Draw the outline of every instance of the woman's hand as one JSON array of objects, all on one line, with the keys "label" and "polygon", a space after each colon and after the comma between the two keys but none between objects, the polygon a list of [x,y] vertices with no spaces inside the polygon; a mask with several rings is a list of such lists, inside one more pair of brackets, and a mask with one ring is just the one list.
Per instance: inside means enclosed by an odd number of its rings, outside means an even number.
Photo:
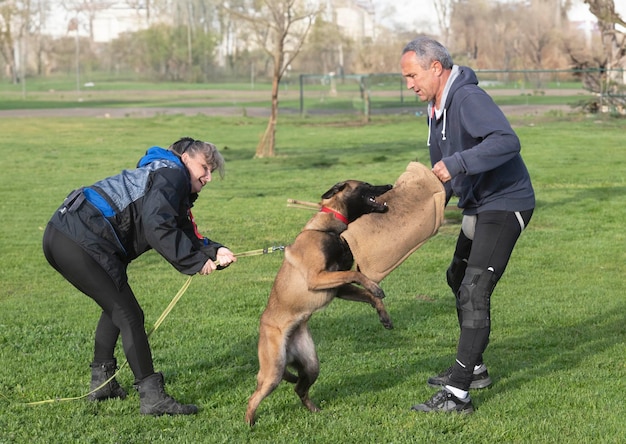
[{"label": "woman's hand", "polygon": [[237,260],[236,256],[227,247],[221,247],[217,250],[216,259],[220,268],[226,267]]},{"label": "woman's hand", "polygon": [[220,269],[226,267],[237,260],[236,256],[229,249],[225,247],[220,247],[217,251],[216,257],[216,261],[209,259],[204,265],[199,274],[203,275],[207,275],[211,273],[219,267]]},{"label": "woman's hand", "polygon": [[199,274],[203,275],[207,275],[211,273],[215,270],[217,269],[217,264],[216,266],[215,262],[210,259],[207,261],[199,272]]}]

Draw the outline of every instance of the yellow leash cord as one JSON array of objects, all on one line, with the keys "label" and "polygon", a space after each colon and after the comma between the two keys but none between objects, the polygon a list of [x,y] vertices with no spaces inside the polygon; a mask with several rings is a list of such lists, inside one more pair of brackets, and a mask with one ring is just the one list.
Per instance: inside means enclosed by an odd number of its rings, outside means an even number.
[{"label": "yellow leash cord", "polygon": [[[148,337],[157,330],[162,323],[169,314],[188,288],[192,280],[193,275],[187,278],[187,279],[166,308],[155,322],[152,328],[147,333]],[[119,372],[129,363],[126,359],[113,375],[98,387],[83,395],[75,397],[57,398],[40,401],[26,403],[25,405],[34,406],[58,402],[77,400],[82,399],[99,390],[105,386],[118,375]],[[278,251],[284,251],[284,246],[272,246],[272,247],[235,254],[236,257],[245,257],[266,254]]]},{"label": "yellow leash cord", "polygon": [[[26,405],[33,406],[51,403],[82,399],[99,390],[105,386],[118,375],[118,374],[128,363],[127,359],[117,370],[113,375],[98,387],[83,395],[75,397],[47,399],[49,400],[25,403]],[[160,316],[147,334],[148,338],[154,331],[156,331],[161,324],[171,311],[181,297],[183,296],[190,284],[193,276],[189,276],[186,281]]]}]

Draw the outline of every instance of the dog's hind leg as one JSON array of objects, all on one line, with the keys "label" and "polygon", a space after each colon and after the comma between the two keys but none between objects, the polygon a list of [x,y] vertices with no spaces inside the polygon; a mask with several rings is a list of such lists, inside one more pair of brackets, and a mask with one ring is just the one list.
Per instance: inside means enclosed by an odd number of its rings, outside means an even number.
[{"label": "dog's hind leg", "polygon": [[246,423],[251,426],[254,425],[255,413],[262,400],[270,394],[278,385],[284,377],[286,365],[286,351],[285,338],[281,333],[279,329],[265,325],[261,322],[258,350],[259,365],[260,367],[257,376],[257,384],[256,389],[249,399],[245,417]]},{"label": "dog's hind leg", "polygon": [[319,374],[319,361],[316,352],[314,343],[307,325],[305,322],[293,333],[288,346],[288,352],[291,363],[298,371],[298,380],[294,389],[304,406],[311,412],[318,412],[320,410],[309,397],[309,390],[316,380]]},{"label": "dog's hind leg", "polygon": [[290,383],[294,383],[295,384],[298,380],[298,376],[295,375],[288,370],[286,369],[284,372],[283,376],[283,380]]},{"label": "dog's hind leg", "polygon": [[393,324],[389,315],[387,312],[382,300],[364,289],[351,284],[347,284],[339,287],[336,296],[341,299],[359,302],[364,302],[369,304],[376,309],[379,316],[380,321],[386,329],[393,329]]}]

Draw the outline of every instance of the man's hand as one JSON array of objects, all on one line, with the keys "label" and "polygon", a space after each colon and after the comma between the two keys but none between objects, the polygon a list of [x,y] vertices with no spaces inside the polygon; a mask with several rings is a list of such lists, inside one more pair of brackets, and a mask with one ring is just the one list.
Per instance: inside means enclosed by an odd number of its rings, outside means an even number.
[{"label": "man's hand", "polygon": [[439,161],[433,166],[432,171],[439,179],[442,183],[445,183],[451,180],[451,176],[447,168],[443,162],[444,161]]}]

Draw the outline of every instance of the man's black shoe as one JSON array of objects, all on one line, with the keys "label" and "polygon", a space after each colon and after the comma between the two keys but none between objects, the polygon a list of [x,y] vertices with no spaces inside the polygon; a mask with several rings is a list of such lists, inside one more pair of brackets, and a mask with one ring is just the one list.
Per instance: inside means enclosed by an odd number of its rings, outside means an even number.
[{"label": "man's black shoe", "polygon": [[472,402],[469,395],[465,401],[458,398],[453,394],[444,388],[435,394],[428,400],[422,404],[414,405],[411,409],[415,411],[428,412],[437,412],[458,413],[471,414],[474,410]]},{"label": "man's black shoe", "polygon": [[[477,374],[473,374],[473,378],[469,388],[472,389],[481,389],[489,387],[493,382],[489,376],[486,366],[484,370]],[[435,376],[428,378],[427,382],[429,386],[436,388],[445,386],[446,385],[450,385],[450,376],[452,372],[452,366],[443,372]]]}]

